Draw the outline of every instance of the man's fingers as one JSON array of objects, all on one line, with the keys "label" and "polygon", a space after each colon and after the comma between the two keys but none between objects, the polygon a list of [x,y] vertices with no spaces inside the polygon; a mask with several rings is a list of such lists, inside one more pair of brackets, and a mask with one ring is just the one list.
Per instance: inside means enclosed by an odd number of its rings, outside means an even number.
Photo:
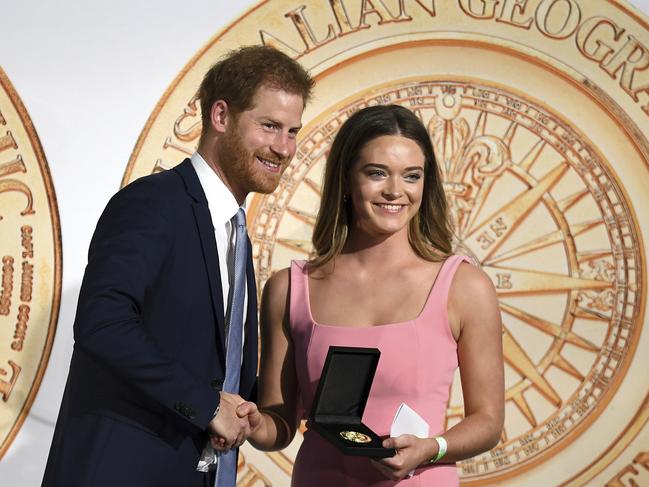
[{"label": "man's fingers", "polygon": [[223,391],[220,392],[221,399],[234,405],[238,405],[244,402],[246,401],[240,396],[240,395],[232,393],[228,393]]},{"label": "man's fingers", "polygon": [[213,449],[220,452],[224,452],[229,450],[229,448],[225,439],[221,437],[211,436],[210,437],[210,443]]},{"label": "man's fingers", "polygon": [[216,440],[212,439],[210,439],[210,443],[212,447],[215,451],[221,451],[219,452],[227,451],[227,449],[224,443],[223,444]]},{"label": "man's fingers", "polygon": [[260,414],[255,403],[243,400],[239,395],[221,392],[221,407],[217,415],[214,420],[214,424],[210,426],[209,430],[215,437],[224,439],[224,443],[214,443],[212,439],[213,447],[226,450],[240,446],[245,442],[252,431],[250,420],[251,416],[258,422],[257,418]]}]

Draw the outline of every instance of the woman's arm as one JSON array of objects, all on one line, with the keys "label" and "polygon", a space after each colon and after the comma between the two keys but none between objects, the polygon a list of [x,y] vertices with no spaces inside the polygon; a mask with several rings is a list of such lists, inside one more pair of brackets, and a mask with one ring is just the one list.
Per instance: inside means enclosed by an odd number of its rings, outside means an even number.
[{"label": "woman's arm", "polygon": [[[448,310],[451,327],[458,344],[458,357],[464,400],[465,418],[442,435],[446,441],[449,448],[440,463],[450,463],[469,458],[494,447],[499,442],[504,420],[504,376],[502,346],[502,323],[496,293],[492,282],[484,272],[474,266],[461,264],[455,276],[449,294]],[[420,439],[410,435],[385,440],[384,446],[398,449],[397,456],[378,462],[379,468],[391,478],[402,478],[413,468],[426,464],[439,453],[436,439]]]},{"label": "woman's arm", "polygon": [[241,416],[248,415],[252,431],[248,439],[255,448],[265,451],[279,450],[287,446],[293,440],[299,421],[297,412],[298,390],[292,342],[288,320],[289,298],[289,269],[285,269],[273,275],[266,283],[262,297],[260,314],[261,350],[258,390],[258,405],[247,402],[239,407],[238,412]]},{"label": "woman's arm", "polygon": [[483,271],[471,265],[463,264],[459,268],[449,293],[449,321],[459,324],[458,357],[464,401],[465,418],[443,435],[448,443],[448,449],[443,461],[453,462],[469,458],[494,447],[500,439],[504,418],[504,367],[502,345],[502,322],[496,292],[490,279]]}]

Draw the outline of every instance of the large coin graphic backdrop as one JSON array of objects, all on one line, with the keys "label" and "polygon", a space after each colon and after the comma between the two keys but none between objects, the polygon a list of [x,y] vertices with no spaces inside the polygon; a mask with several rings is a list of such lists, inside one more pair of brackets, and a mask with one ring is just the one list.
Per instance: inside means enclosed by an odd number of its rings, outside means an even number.
[{"label": "large coin graphic backdrop", "polygon": [[[646,226],[649,216],[649,22],[625,2],[560,0],[413,0],[277,0],[259,3],[209,42],[183,70],[160,101],[140,137],[122,182],[174,166],[195,150],[200,132],[200,108],[194,95],[203,74],[215,60],[231,48],[261,42],[276,46],[301,62],[318,79],[314,99],[305,112],[296,156],[274,194],[253,196],[247,213],[260,289],[273,272],[308,256],[326,154],[339,125],[354,111],[368,105],[394,103],[410,108],[427,125],[443,175],[457,235],[455,251],[471,256],[492,279],[498,291],[502,313],[506,376],[506,423],[499,446],[458,466],[463,483],[510,485],[612,485],[649,480],[649,384],[646,379],[649,331],[645,325],[646,283]],[[283,452],[267,454],[244,448],[239,485],[287,485],[301,435]],[[454,381],[446,415],[448,428],[462,419],[463,412],[460,382]]]},{"label": "large coin graphic backdrop", "polygon": [[4,72],[0,68],[0,251],[1,267],[0,298],[0,459],[4,454],[26,418],[39,387],[49,358],[58,316],[61,290],[61,239],[57,205],[48,167],[37,135],[25,108]]}]

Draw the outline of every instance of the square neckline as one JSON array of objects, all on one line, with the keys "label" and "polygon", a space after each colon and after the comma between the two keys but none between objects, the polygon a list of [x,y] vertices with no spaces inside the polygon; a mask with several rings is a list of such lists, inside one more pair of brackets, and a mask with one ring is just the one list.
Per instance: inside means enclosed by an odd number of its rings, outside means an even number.
[{"label": "square neckline", "polygon": [[304,261],[303,271],[305,275],[306,309],[310,321],[316,326],[324,328],[357,329],[361,330],[366,329],[376,329],[386,327],[404,326],[409,324],[413,324],[420,319],[428,307],[429,302],[441,274],[450,260],[453,254],[449,254],[442,262],[440,267],[430,288],[426,299],[420,311],[414,318],[399,322],[392,322],[383,324],[359,326],[339,325],[326,324],[316,321],[312,312],[310,295],[310,291],[308,265],[308,261]]}]

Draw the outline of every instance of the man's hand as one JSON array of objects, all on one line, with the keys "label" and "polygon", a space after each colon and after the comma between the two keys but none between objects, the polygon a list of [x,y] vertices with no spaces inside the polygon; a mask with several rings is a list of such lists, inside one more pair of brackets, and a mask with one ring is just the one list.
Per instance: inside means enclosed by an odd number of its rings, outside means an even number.
[{"label": "man's hand", "polygon": [[215,450],[222,451],[226,451],[240,446],[244,442],[251,432],[250,424],[247,416],[243,417],[239,417],[236,412],[238,406],[245,402],[239,395],[220,391],[220,404],[218,413],[208,425],[207,431],[210,436],[210,442]]}]

